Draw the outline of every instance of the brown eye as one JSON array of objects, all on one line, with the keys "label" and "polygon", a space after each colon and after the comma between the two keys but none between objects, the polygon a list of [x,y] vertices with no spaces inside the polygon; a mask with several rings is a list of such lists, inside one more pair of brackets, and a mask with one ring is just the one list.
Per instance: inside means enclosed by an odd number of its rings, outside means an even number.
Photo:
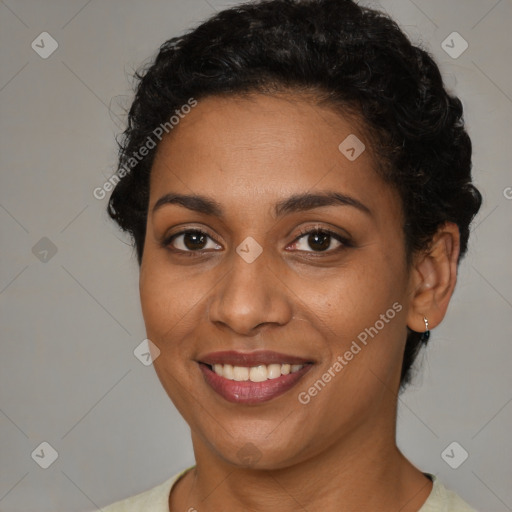
[{"label": "brown eye", "polygon": [[213,239],[206,233],[199,230],[188,230],[173,235],[164,242],[164,246],[171,246],[172,250],[187,252],[194,252],[209,249],[217,249],[222,247],[213,242],[213,247],[207,247],[208,241]]},{"label": "brown eye", "polygon": [[[295,249],[305,252],[334,252],[335,250],[345,246],[350,246],[349,242],[343,237],[337,233],[327,230],[314,229],[308,231],[302,232],[300,237],[298,237],[294,243]],[[313,250],[308,250],[308,248]]]},{"label": "brown eye", "polygon": [[199,249],[203,249],[206,244],[208,238],[205,234],[197,232],[188,232],[183,235],[183,243],[188,249],[192,250]]},{"label": "brown eye", "polygon": [[328,249],[331,244],[331,235],[325,233],[317,232],[318,233],[313,233],[309,235],[307,240],[310,247],[316,250],[320,251],[324,251]]}]

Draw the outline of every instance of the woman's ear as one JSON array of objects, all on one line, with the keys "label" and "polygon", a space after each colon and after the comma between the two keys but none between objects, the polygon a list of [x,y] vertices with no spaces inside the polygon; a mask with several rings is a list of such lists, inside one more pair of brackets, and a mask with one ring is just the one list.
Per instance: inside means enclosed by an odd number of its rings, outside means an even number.
[{"label": "woman's ear", "polygon": [[438,229],[427,251],[414,255],[410,286],[410,304],[407,321],[408,328],[419,333],[425,331],[424,317],[427,318],[429,328],[435,327],[443,320],[456,284],[458,260],[460,249],[460,236],[458,226],[451,222],[447,222]]}]

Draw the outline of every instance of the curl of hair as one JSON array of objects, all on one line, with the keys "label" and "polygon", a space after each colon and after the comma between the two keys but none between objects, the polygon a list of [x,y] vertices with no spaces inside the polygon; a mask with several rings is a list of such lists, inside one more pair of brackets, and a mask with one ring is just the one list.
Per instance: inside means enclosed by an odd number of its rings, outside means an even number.
[{"label": "curl of hair", "polygon": [[[353,0],[264,0],[240,5],[220,12],[197,27],[164,43],[150,66],[136,74],[138,84],[120,147],[118,169],[123,168],[157,127],[164,123],[192,97],[197,100],[214,95],[241,95],[257,92],[268,94],[284,91],[313,93],[320,103],[357,116],[363,124],[380,173],[400,194],[405,219],[404,230],[408,259],[416,251],[425,250],[438,228],[446,222],[454,222],[460,230],[460,258],[466,253],[471,221],[481,206],[481,195],[471,182],[471,141],[464,127],[462,102],[446,91],[438,67],[428,52],[412,44],[396,23],[382,12],[359,6]],[[132,236],[140,265],[143,253],[149,194],[149,178],[156,147],[131,169],[116,186],[109,199],[108,212],[121,228]],[[410,380],[410,369],[421,346],[421,333],[409,331],[402,366],[401,387]]]}]

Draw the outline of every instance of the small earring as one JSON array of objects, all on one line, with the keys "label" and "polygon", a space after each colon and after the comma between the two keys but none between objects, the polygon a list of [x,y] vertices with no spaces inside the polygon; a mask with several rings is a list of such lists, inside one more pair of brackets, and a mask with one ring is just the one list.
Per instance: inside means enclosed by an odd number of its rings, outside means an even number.
[{"label": "small earring", "polygon": [[424,315],[425,330],[422,334],[421,338],[420,339],[421,342],[426,344],[428,342],[430,335],[430,333],[428,319]]}]

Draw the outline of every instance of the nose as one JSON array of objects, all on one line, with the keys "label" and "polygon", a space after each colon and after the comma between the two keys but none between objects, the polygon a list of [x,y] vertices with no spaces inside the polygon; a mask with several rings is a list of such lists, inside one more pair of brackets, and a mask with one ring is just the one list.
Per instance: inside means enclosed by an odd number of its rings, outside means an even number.
[{"label": "nose", "polygon": [[294,316],[290,297],[291,293],[285,284],[277,269],[272,267],[272,262],[263,253],[254,261],[249,263],[235,253],[231,267],[215,288],[209,306],[209,319],[212,323],[226,327],[241,335],[249,336],[258,334],[265,325],[283,326]]}]

